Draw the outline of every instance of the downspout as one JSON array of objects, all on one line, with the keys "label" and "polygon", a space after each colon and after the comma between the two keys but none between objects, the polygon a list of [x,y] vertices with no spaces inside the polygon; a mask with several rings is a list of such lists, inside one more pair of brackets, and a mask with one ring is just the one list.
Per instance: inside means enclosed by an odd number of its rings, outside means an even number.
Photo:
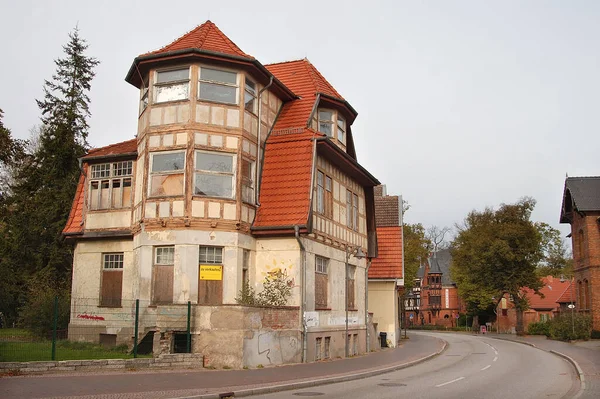
[{"label": "downspout", "polygon": [[306,277],[306,259],[305,248],[300,239],[299,232],[299,226],[295,224],[294,229],[295,233],[295,237],[299,245],[301,256],[301,298],[300,315],[302,319],[302,363],[305,363],[307,358],[307,348],[308,344],[306,319],[304,314],[306,307],[306,283],[305,285]]},{"label": "downspout", "polygon": [[260,206],[259,197],[259,190],[258,181],[260,161],[261,147],[261,131],[262,123],[261,119],[262,113],[262,93],[270,87],[273,83],[273,75],[271,75],[269,83],[259,91],[257,98],[258,104],[258,117],[257,140],[257,151],[255,173],[255,177],[254,181],[255,187],[255,200],[256,206]]},{"label": "downspout", "polygon": [[366,353],[369,354],[370,352],[370,334],[368,322],[368,271],[370,267],[371,263],[371,259],[367,257],[365,272],[365,281],[366,285],[365,296],[365,316],[366,338]]},{"label": "downspout", "polygon": [[[404,242],[404,234],[403,211],[403,199],[401,194],[399,199],[400,203],[400,224],[401,230],[402,248],[401,246],[402,255],[401,259],[402,265],[402,271],[403,289],[402,302],[401,306],[402,310],[402,315],[401,315],[404,326],[404,338],[407,338],[407,330],[406,309],[404,303],[406,297],[408,293],[405,289],[406,282],[405,279],[405,265]],[[400,331],[400,336],[402,336],[402,331]]]}]

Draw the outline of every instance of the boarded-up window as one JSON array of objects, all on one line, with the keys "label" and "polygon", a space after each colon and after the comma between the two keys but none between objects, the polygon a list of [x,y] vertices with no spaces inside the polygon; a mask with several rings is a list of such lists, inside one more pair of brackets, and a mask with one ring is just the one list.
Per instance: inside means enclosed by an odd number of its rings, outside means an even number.
[{"label": "boarded-up window", "polygon": [[201,246],[199,249],[199,276],[198,303],[202,305],[218,305],[222,304],[223,290],[223,247],[215,247]]},{"label": "boarded-up window", "polygon": [[179,151],[177,152],[169,152],[151,153],[151,159],[150,182],[149,188],[150,192],[150,196],[179,196],[184,194],[184,179],[185,157],[185,152]]},{"label": "boarded-up window", "polygon": [[356,309],[355,294],[355,273],[356,267],[351,265],[348,265],[348,282],[347,280],[348,287],[347,285],[348,293],[348,308],[351,309]]},{"label": "boarded-up window", "polygon": [[161,246],[154,248],[154,259],[153,274],[152,278],[153,282],[152,297],[152,302],[155,304],[171,304],[173,301],[173,286],[174,252],[174,246]]},{"label": "boarded-up window", "polygon": [[327,258],[316,256],[315,261],[315,309],[326,309],[328,305],[328,265],[329,261]]},{"label": "boarded-up window", "polygon": [[105,253],[103,256],[103,261],[102,282],[100,306],[115,307],[121,307],[122,289],[123,267],[123,261],[124,257],[123,253]]}]

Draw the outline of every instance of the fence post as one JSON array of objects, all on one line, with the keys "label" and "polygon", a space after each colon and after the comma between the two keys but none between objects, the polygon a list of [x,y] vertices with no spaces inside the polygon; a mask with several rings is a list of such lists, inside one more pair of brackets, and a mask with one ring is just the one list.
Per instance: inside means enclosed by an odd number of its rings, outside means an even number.
[{"label": "fence post", "polygon": [[188,301],[187,306],[187,353],[191,353],[191,301]]},{"label": "fence post", "polygon": [[134,358],[137,358],[138,340],[138,332],[139,312],[139,299],[136,299],[135,306],[135,316],[134,337],[134,345],[133,350]]},{"label": "fence post", "polygon": [[52,340],[52,347],[51,360],[54,361],[56,360],[56,345],[57,333],[58,311],[58,296],[55,296],[54,305],[53,325]]}]

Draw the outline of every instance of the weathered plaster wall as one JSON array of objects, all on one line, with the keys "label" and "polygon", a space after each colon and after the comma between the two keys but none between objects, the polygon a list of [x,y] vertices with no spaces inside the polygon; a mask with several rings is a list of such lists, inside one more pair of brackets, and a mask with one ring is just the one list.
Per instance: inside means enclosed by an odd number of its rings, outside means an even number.
[{"label": "weathered plaster wall", "polygon": [[131,209],[128,209],[121,211],[112,210],[107,212],[88,212],[86,215],[85,228],[90,230],[99,229],[130,228],[131,224]]},{"label": "weathered plaster wall", "polygon": [[369,312],[373,312],[373,322],[377,323],[378,331],[387,333],[387,337],[390,342],[392,347],[395,347],[399,338],[398,305],[396,287],[396,283],[393,281],[380,282],[371,280],[368,284]]}]

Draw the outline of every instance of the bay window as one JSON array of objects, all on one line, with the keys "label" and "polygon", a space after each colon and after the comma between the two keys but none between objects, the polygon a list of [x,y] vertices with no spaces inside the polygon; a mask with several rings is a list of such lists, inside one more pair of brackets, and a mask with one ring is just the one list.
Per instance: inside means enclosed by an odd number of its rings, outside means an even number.
[{"label": "bay window", "polygon": [[238,104],[237,95],[237,73],[233,72],[210,68],[201,67],[200,72],[198,94],[198,99],[228,104]]},{"label": "bay window", "polygon": [[242,201],[249,203],[254,203],[254,172],[255,164],[252,160],[242,159],[242,166],[241,170],[242,178]]},{"label": "bay window", "polygon": [[256,99],[257,95],[256,87],[255,83],[246,78],[245,81],[244,105],[246,111],[256,114],[257,112],[257,103]]},{"label": "bay window", "polygon": [[155,102],[158,103],[171,101],[184,100],[189,99],[189,87],[190,83],[189,70],[187,66],[186,68],[172,70],[160,71],[156,72],[156,81],[154,85],[155,97]]},{"label": "bay window", "polygon": [[319,115],[318,122],[318,126],[319,126],[318,130],[323,133],[328,137],[333,138],[333,116],[334,116],[332,111],[324,110],[319,110],[318,115]]},{"label": "bay window", "polygon": [[234,182],[235,184],[234,174],[235,160],[232,154],[198,151],[196,151],[195,173],[194,194],[199,195],[227,198],[234,198]]},{"label": "bay window", "polygon": [[341,143],[345,143],[346,141],[346,124],[345,119],[341,117],[338,112],[337,121],[337,138]]}]

